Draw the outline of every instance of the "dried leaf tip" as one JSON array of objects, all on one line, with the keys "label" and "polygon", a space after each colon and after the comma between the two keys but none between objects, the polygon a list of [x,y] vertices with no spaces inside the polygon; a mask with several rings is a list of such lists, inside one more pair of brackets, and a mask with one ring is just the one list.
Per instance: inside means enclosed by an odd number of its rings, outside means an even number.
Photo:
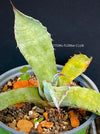
[{"label": "dried leaf tip", "polygon": [[12,5],[13,9],[16,10],[17,10],[11,0],[9,0],[11,5]]},{"label": "dried leaf tip", "polygon": [[23,14],[23,13],[18,10],[14,5],[11,0],[9,0],[11,5],[12,5],[14,13]]}]

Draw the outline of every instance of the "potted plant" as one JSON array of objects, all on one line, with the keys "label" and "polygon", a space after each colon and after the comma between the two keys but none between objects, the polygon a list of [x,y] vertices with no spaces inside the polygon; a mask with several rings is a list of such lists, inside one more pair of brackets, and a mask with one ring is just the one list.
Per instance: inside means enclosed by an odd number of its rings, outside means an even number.
[{"label": "potted plant", "polygon": [[[56,69],[56,65],[52,43],[50,35],[47,31],[45,27],[38,21],[30,17],[25,15],[19,11],[13,6],[14,11],[15,15],[15,37],[19,48],[21,52],[25,58],[28,62],[32,69],[32,70],[30,69],[28,74],[24,69],[24,74],[22,79],[27,80],[25,79],[29,79],[29,72],[31,75],[33,69],[39,83],[38,88],[36,87],[28,87],[20,88],[6,92],[0,94],[0,110],[2,110],[8,107],[17,103],[24,102],[32,102],[36,105],[40,107],[55,107],[58,109],[59,121],[62,117],[60,107],[71,106],[84,109],[100,115],[100,94],[92,89],[98,90],[94,83],[86,76],[82,74],[86,69],[90,63],[93,57],[89,58],[85,55],[81,54],[74,55],[66,64],[62,69],[62,67],[57,65]],[[22,74],[18,71],[23,67],[19,67],[6,73],[1,76],[2,81],[0,87],[1,87],[10,79],[16,77],[14,76],[19,76]],[[85,133],[87,127],[96,116],[95,114],[91,114],[93,115],[82,125],[66,133],[72,134],[77,132],[79,133]],[[86,87],[76,86],[71,86],[71,82],[77,77],[78,77],[79,81]],[[18,134],[22,133],[8,127],[1,123],[0,126],[9,131],[15,134],[20,133]],[[57,67],[59,72],[58,74],[57,72]],[[93,100],[95,97],[95,101]],[[79,77],[77,76],[82,75]]]},{"label": "potted plant", "polygon": [[[21,74],[21,72],[19,71],[23,66],[19,67],[18,67],[7,72],[1,75],[2,82],[1,80],[0,87],[1,87],[8,81],[12,78],[16,78],[14,77],[22,75]],[[74,128],[74,129],[66,133],[72,134],[77,132],[84,133],[85,133],[88,126],[96,116],[95,114],[92,114],[88,120],[80,126],[78,128]],[[77,77],[77,81],[78,79],[81,83],[82,84],[87,87],[93,89],[97,90],[98,91],[97,87],[95,85],[86,75],[82,74],[81,76]],[[1,127],[6,130],[7,130],[7,131],[2,130],[2,134],[3,134],[4,131],[4,134],[7,134],[7,132],[8,131],[15,134],[18,134],[18,131],[14,130],[15,129],[10,128],[4,124],[0,122],[0,127]],[[62,69],[62,66],[61,65],[57,65],[57,66],[59,73]],[[32,74],[33,74],[33,72],[29,65],[27,65],[29,68],[29,73]],[[20,132],[19,132],[19,134],[24,134]]]}]

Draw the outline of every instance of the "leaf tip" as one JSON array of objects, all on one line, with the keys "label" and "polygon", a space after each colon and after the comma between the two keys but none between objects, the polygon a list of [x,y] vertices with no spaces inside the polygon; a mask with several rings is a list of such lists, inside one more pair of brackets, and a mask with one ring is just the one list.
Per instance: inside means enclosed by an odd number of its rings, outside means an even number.
[{"label": "leaf tip", "polygon": [[9,0],[11,5],[12,5],[13,9],[15,10],[16,9],[14,5],[11,0]]},{"label": "leaf tip", "polygon": [[14,13],[18,12],[19,14],[19,11],[14,5],[11,0],[9,0],[11,5],[13,8]]}]

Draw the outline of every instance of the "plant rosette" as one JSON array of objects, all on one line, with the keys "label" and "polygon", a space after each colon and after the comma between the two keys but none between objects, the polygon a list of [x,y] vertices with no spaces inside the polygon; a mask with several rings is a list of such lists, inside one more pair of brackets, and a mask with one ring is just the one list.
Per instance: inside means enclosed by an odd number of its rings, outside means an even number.
[{"label": "plant rosette", "polygon": [[[78,134],[85,134],[88,127],[92,122],[95,118],[96,116],[96,114],[92,114],[89,118],[88,120],[78,127],[71,130],[67,132],[63,132],[60,134],[75,134],[73,133]],[[24,66],[20,66],[20,67],[15,68],[5,73],[0,76],[1,80],[0,84],[0,88],[11,79],[17,77],[15,76],[20,76],[22,74],[19,70]],[[81,85],[89,88],[94,89],[97,91],[98,91],[98,89],[92,80],[85,75],[83,74],[81,75],[75,79],[81,82],[80,83]],[[11,128],[4,124],[5,123],[0,122],[0,128],[1,126],[0,131],[2,134],[25,134],[22,132],[20,132]],[[28,73],[31,75],[33,74],[33,72],[30,66],[29,65],[24,65],[28,67],[29,67]],[[57,65],[58,72],[59,72],[61,71],[63,66],[59,65]]]}]

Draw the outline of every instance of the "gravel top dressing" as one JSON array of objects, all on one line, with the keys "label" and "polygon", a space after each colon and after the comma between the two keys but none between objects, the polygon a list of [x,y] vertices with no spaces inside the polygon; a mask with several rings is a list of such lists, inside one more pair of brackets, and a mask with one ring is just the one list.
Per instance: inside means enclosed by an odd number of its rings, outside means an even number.
[{"label": "gravel top dressing", "polygon": [[[22,103],[16,104],[7,108],[4,110],[0,111],[0,120],[8,126],[19,131],[31,134],[35,132],[33,131],[36,131],[36,133],[50,134],[57,134],[61,132],[68,131],[72,129],[77,127],[83,123],[88,119],[91,114],[91,113],[84,110],[71,107],[67,107],[61,108],[61,116],[59,116],[58,110],[55,108],[49,107],[51,108],[44,107],[46,108],[41,108],[34,105],[33,103],[25,102],[26,103]],[[27,82],[27,81],[22,82],[20,79],[20,77],[15,77],[17,78],[12,79],[6,84],[5,84],[1,90],[1,92],[9,91],[12,90],[16,90],[17,86],[22,86],[22,87],[30,85],[30,81],[33,86],[38,86],[38,85],[35,74],[34,76],[33,74],[28,81],[28,85]],[[76,85],[77,87],[77,85],[74,81],[71,86]]]}]

